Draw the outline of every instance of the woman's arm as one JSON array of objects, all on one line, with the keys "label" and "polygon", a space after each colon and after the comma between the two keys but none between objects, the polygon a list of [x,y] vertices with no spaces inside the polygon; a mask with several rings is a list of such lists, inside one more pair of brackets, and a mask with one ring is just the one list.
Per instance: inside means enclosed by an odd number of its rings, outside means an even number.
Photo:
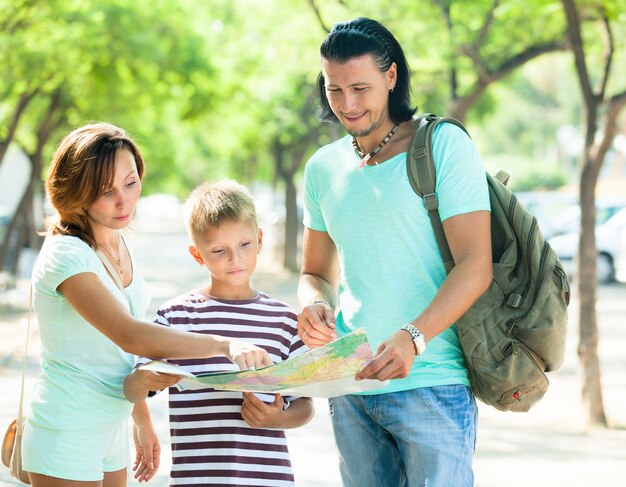
[{"label": "woman's arm", "polygon": [[132,416],[134,422],[133,429],[133,436],[136,452],[135,462],[133,466],[134,478],[140,482],[148,482],[156,473],[160,464],[160,459],[161,447],[154,429],[149,409],[147,405],[146,401],[140,401],[134,405]]},{"label": "woman's arm", "polygon": [[95,274],[86,272],[72,276],[59,285],[58,289],[82,317],[125,351],[136,355],[154,358],[200,358],[223,355],[238,365],[241,369],[258,368],[272,363],[266,351],[251,344],[214,335],[207,335],[177,331],[151,323],[134,319]]}]

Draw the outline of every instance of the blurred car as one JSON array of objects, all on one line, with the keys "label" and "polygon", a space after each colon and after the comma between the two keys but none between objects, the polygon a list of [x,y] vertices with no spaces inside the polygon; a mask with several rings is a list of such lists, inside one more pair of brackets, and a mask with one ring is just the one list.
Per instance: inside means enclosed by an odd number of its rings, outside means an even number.
[{"label": "blurred car", "polygon": [[555,191],[526,191],[515,193],[518,200],[528,211],[534,215],[537,220],[540,230],[545,239],[547,239],[557,234],[558,230],[554,228],[554,222],[565,212],[577,204],[578,199],[575,194]]},{"label": "blurred car", "polygon": [[5,206],[0,205],[0,242],[3,241],[6,230],[9,225],[11,221],[11,216]]},{"label": "blurred car", "polygon": [[[575,203],[555,216],[550,223],[551,236],[569,233],[578,233],[580,228],[580,221],[581,213],[579,204]],[[602,198],[596,198],[596,225],[601,225],[618,212],[626,207],[626,199]]]},{"label": "blurred car", "polygon": [[[604,223],[596,226],[596,245],[598,253],[597,268],[598,281],[602,283],[609,283],[614,281],[616,277],[616,261],[622,262],[624,249],[621,244],[622,235],[626,229],[626,207],[616,213]],[[558,255],[565,270],[570,278],[575,274],[574,262],[578,252],[579,232],[571,232],[551,238],[547,241]]]},{"label": "blurred car", "polygon": [[618,252],[615,258],[615,278],[617,281],[626,283],[626,229],[623,229],[620,233],[618,245]]}]

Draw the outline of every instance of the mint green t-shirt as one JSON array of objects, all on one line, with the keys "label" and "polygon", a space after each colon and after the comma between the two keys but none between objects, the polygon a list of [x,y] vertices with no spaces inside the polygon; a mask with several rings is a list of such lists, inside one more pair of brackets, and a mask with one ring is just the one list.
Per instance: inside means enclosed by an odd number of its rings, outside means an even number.
[{"label": "mint green t-shirt", "polygon": [[129,301],[116,286],[92,248],[77,237],[57,235],[46,238],[33,270],[33,305],[39,324],[42,345],[41,372],[35,388],[29,419],[34,425],[51,429],[75,430],[118,423],[129,417],[132,405],[125,398],[123,391],[123,381],[134,365],[134,356],[124,351],[80,316],[57,289],[59,285],[71,276],[87,272],[95,274],[115,297],[137,318],[143,318],[149,302],[149,293],[145,282],[137,270],[132,254],[133,280],[126,289]]},{"label": "mint green t-shirt", "polygon": [[[418,316],[432,300],[446,277],[432,227],[422,200],[413,191],[408,180],[406,166],[406,153],[399,154],[377,166],[369,166],[359,169],[359,161],[353,149],[349,135],[318,150],[308,162],[305,171],[305,198],[304,225],[313,230],[327,232],[337,247],[340,268],[339,299],[337,330],[340,336],[360,327],[365,328],[373,351],[403,325]],[[441,219],[480,210],[491,210],[483,165],[471,140],[460,128],[449,124],[442,124],[434,131],[433,150],[437,174],[437,192]],[[386,389],[370,392],[375,394],[441,385],[469,384],[455,325],[429,341],[426,353],[416,358],[408,378],[393,380]]]}]

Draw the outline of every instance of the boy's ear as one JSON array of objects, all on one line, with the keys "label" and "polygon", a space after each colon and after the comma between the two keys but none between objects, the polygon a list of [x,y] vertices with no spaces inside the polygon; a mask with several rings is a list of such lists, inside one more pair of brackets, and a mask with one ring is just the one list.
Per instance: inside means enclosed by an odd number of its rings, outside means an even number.
[{"label": "boy's ear", "polygon": [[259,253],[262,247],[263,233],[263,232],[261,228],[259,228],[258,231],[258,251]]},{"label": "boy's ear", "polygon": [[192,245],[191,244],[188,248],[189,253],[190,253],[196,262],[201,265],[204,265],[204,261],[201,255],[196,247]]}]

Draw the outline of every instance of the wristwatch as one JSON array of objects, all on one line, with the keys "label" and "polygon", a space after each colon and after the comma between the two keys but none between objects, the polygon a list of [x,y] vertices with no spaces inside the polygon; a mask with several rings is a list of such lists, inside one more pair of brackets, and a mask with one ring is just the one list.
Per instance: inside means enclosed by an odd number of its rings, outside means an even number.
[{"label": "wristwatch", "polygon": [[411,323],[407,323],[400,329],[407,331],[411,335],[413,342],[416,356],[422,355],[426,350],[426,340],[424,334],[415,327]]}]

